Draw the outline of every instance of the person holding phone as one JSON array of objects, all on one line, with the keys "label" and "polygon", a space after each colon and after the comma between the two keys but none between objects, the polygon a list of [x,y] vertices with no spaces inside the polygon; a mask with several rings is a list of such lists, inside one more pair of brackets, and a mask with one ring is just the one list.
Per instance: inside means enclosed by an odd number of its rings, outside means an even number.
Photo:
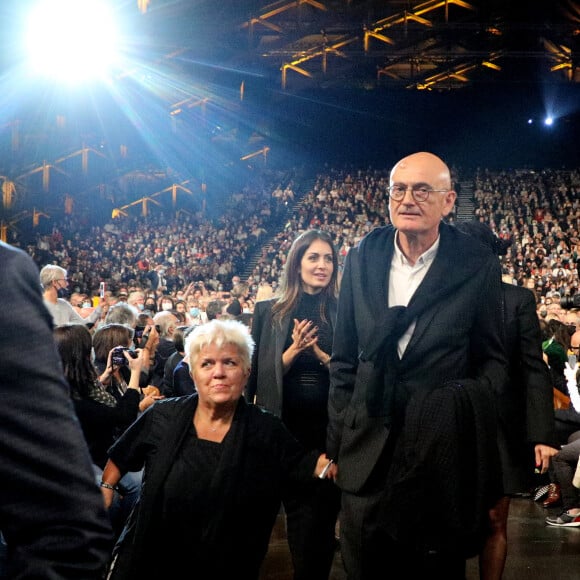
[{"label": "person holding phone", "polygon": [[40,280],[43,291],[44,304],[50,313],[55,326],[69,323],[93,325],[101,319],[106,314],[106,310],[100,303],[88,316],[84,318],[74,309],[72,305],[67,299],[69,296],[67,270],[57,265],[50,264],[43,267],[40,271]]}]

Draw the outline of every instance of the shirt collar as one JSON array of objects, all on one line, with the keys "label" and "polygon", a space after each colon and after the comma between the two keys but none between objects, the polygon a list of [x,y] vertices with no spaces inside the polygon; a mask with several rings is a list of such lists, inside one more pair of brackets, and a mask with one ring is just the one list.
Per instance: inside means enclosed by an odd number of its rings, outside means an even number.
[{"label": "shirt collar", "polygon": [[[434,244],[419,257],[415,265],[416,266],[429,266],[433,261],[437,253],[440,242],[440,236],[439,234]],[[398,240],[399,233],[397,230],[394,240],[394,257],[400,265],[410,266],[410,263],[398,246],[397,240]]]}]

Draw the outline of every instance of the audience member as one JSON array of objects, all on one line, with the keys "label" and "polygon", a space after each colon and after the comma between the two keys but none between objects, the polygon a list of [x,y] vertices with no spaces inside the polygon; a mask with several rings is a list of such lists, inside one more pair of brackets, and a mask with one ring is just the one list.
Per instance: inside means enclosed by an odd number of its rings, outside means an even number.
[{"label": "audience member", "polygon": [[132,307],[135,311],[137,313],[145,309],[145,297],[144,293],[140,290],[135,290],[130,292],[127,298],[127,304]]},{"label": "audience member", "polygon": [[86,317],[82,317],[64,297],[69,295],[68,288],[67,270],[59,266],[50,264],[43,267],[40,271],[40,281],[43,291],[44,304],[52,316],[53,324],[57,326],[68,323],[85,324],[93,324],[100,319],[102,315],[106,312],[106,306],[100,306],[95,308],[93,312]]},{"label": "audience member", "polygon": [[[112,323],[98,327],[93,336],[94,363],[102,383],[110,394],[119,402],[125,394],[131,379],[131,371],[127,365],[119,364],[110,365],[109,356],[112,349],[116,347],[121,347],[133,353],[134,345],[133,339],[134,329],[122,324]],[[140,412],[145,410],[161,397],[158,390],[153,391],[141,389],[141,399],[139,405]],[[148,356],[145,351],[142,356]],[[140,370],[143,364],[141,360]]]},{"label": "audience member", "polygon": [[[480,576],[482,580],[502,580],[508,549],[507,525],[511,496],[528,492],[534,487],[534,468],[541,474],[547,473],[551,458],[558,452],[554,429],[554,416],[552,386],[548,368],[542,357],[542,340],[534,296],[528,289],[502,282],[502,308],[505,344],[509,367],[509,378],[504,391],[498,393],[497,405],[499,416],[499,445],[504,494],[490,510],[491,531],[480,554]],[[497,256],[505,255],[512,241],[496,237],[487,225],[477,221],[457,222],[457,228],[484,244]]]},{"label": "audience member", "polygon": [[0,449],[0,478],[2,482],[0,531],[7,545],[6,562],[0,562],[0,576],[10,578],[101,579],[110,554],[112,533],[94,477],[89,452],[76,417],[53,338],[51,316],[44,305],[38,281],[39,272],[32,259],[20,250],[0,242],[0,296],[5,307],[0,312],[0,391],[3,403],[0,407],[1,442]]},{"label": "audience member", "polygon": [[160,391],[164,396],[169,397],[173,396],[173,391],[174,371],[179,362],[183,359],[184,355],[186,333],[190,326],[177,326],[173,334],[173,341],[175,348],[175,352],[170,355],[165,363],[163,379]]},{"label": "audience member", "polygon": [[106,324],[116,323],[117,324],[123,324],[134,329],[137,324],[137,317],[138,311],[127,303],[120,302],[110,308],[105,317],[104,322]]},{"label": "audience member", "polygon": [[[139,378],[143,359],[142,351],[138,351],[136,359],[124,353],[125,362],[121,366],[127,365],[130,370],[130,379],[125,392],[118,400],[109,393],[101,383],[96,369],[91,361],[92,339],[90,332],[84,325],[67,324],[55,328],[54,335],[57,347],[71,391],[71,395],[77,415],[90,451],[97,482],[101,482],[103,469],[108,458],[107,451],[114,441],[138,416],[140,400]],[[120,533],[131,510],[138,499],[140,487],[140,478],[131,473],[119,481],[118,490],[119,494],[113,507],[108,511],[116,534]],[[106,368],[101,377],[104,381],[113,373],[114,365],[113,358],[114,348],[109,352]]]},{"label": "audience member", "polygon": [[561,499],[562,510],[559,514],[547,516],[545,521],[548,525],[560,527],[580,527],[580,492],[574,484],[574,477],[579,460],[580,454],[580,430],[570,436],[568,443],[562,446],[560,450],[552,459],[552,464],[550,468],[550,474],[553,482],[558,488],[559,495]]},{"label": "audience member", "polygon": [[165,365],[168,359],[176,350],[175,344],[173,338],[174,331],[180,324],[179,320],[172,311],[159,311],[153,318],[155,324],[159,329],[159,343],[156,350],[154,367],[150,379],[150,384],[162,389],[163,380]]},{"label": "audience member", "polygon": [[157,307],[157,300],[155,296],[151,296],[149,295],[145,298],[144,305],[144,309],[148,311],[153,315],[157,312],[158,308]]},{"label": "audience member", "polygon": [[[580,398],[570,396],[570,386],[575,384],[568,379],[566,382],[566,394],[568,395],[570,402],[568,407],[564,409],[554,409],[556,435],[559,445],[563,445],[567,444],[571,435],[580,430]],[[580,331],[576,331],[571,337],[570,342],[570,350],[572,356],[576,358],[576,362],[580,361]],[[569,366],[564,371],[566,376],[566,371]]]},{"label": "audience member", "polygon": [[233,287],[230,294],[232,299],[230,303],[226,308],[226,312],[234,316],[239,316],[243,311],[242,303],[246,298],[248,294],[248,288],[247,284],[240,283]]},{"label": "audience member", "polygon": [[568,358],[568,351],[570,343],[570,334],[567,326],[558,320],[552,319],[547,321],[547,325],[545,328],[548,334],[543,336],[542,349],[546,359],[550,372],[552,386],[567,396],[567,390],[565,384],[564,368]]},{"label": "audience member", "polygon": [[226,303],[222,300],[213,300],[208,303],[206,309],[207,320],[210,321],[221,317],[224,313],[224,308],[226,307]]}]

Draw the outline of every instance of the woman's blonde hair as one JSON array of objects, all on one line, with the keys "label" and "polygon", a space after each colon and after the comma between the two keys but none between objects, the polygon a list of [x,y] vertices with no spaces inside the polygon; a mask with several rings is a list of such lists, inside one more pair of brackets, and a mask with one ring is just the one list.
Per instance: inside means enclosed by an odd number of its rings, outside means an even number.
[{"label": "woman's blonde hair", "polygon": [[249,371],[254,350],[255,344],[248,327],[243,323],[233,319],[223,319],[214,319],[197,327],[191,332],[187,336],[185,340],[185,353],[188,358],[190,367],[192,370],[200,352],[205,346],[214,345],[220,349],[225,345],[232,345],[238,348],[244,370]]}]

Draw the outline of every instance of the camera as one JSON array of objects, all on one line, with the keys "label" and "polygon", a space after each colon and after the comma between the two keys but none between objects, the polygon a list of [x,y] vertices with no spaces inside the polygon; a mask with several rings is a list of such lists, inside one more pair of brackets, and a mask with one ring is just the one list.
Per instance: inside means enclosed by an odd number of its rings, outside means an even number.
[{"label": "camera", "polygon": [[111,361],[113,365],[120,366],[124,366],[128,365],[128,362],[124,355],[124,351],[128,351],[130,356],[133,358],[137,358],[138,354],[127,347],[115,347],[112,352]]},{"label": "camera", "polygon": [[560,300],[560,304],[561,308],[565,309],[580,308],[580,294],[575,294],[571,296],[563,296]]}]

